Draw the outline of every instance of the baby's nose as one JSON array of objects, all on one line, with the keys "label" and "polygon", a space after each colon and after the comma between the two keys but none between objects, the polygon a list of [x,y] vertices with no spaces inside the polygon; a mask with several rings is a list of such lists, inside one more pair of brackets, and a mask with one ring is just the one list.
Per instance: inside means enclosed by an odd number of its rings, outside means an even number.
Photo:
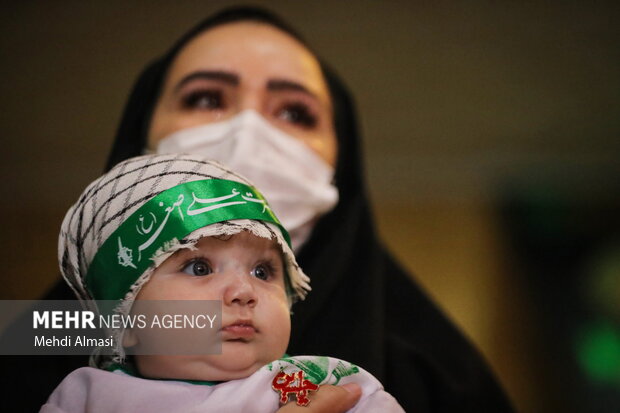
[{"label": "baby's nose", "polygon": [[249,274],[243,274],[236,272],[233,274],[227,274],[228,278],[224,293],[224,305],[236,305],[254,307],[257,303],[258,298],[251,278]]}]

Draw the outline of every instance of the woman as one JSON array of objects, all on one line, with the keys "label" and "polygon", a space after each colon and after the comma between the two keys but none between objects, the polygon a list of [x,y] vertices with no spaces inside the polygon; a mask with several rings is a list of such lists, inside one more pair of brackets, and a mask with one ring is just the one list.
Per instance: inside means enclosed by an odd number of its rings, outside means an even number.
[{"label": "woman", "polygon": [[[509,403],[477,353],[386,251],[377,238],[364,186],[360,146],[353,105],[343,85],[330,70],[315,57],[297,34],[269,12],[253,8],[241,8],[224,11],[204,21],[181,38],[168,53],[148,66],[139,79],[128,102],[108,163],[108,168],[126,158],[149,151],[179,150],[192,137],[179,138],[180,131],[199,132],[202,125],[225,123],[229,127],[246,122],[249,128],[271,134],[274,127],[307,148],[300,157],[333,172],[332,176],[316,178],[305,164],[279,160],[269,173],[282,176],[293,170],[297,177],[295,182],[310,181],[309,189],[300,192],[293,182],[282,184],[300,201],[307,198],[317,201],[304,204],[299,219],[295,205],[273,206],[289,212],[296,227],[294,241],[300,264],[313,280],[313,292],[306,301],[296,306],[292,321],[293,334],[288,352],[292,354],[328,354],[358,364],[375,375],[408,412],[511,411]],[[235,157],[217,147],[228,161]],[[255,181],[254,168],[245,173]],[[317,185],[322,188],[317,194],[311,190]],[[236,160],[242,167],[247,157]],[[334,182],[338,200],[331,191]],[[66,294],[56,290],[54,298]]]},{"label": "woman", "polygon": [[[313,279],[313,292],[307,301],[297,306],[293,319],[293,337],[289,352],[297,354],[332,354],[359,364],[376,375],[407,411],[461,411],[471,409],[506,412],[509,408],[506,400],[474,350],[411,280],[379,242],[373,225],[362,177],[361,153],[352,103],[342,84],[324,64],[319,64],[297,34],[272,15],[260,10],[245,8],[225,11],[201,23],[181,39],[169,53],[146,69],[135,88],[126,109],[109,162],[108,167],[147,148],[155,151],[161,139],[181,129],[232,117],[245,110],[255,110],[271,123],[304,143],[327,163],[335,166],[334,180],[338,190],[339,200],[332,210],[319,217],[302,246],[296,245],[300,263]],[[232,75],[233,91],[228,91],[218,82],[215,87],[207,78],[201,93],[200,85],[182,84],[183,80],[196,75],[202,67],[221,75]],[[314,100],[299,96],[279,98],[269,88],[270,75],[277,80],[291,80],[314,95]],[[288,54],[288,59],[276,53],[261,55],[242,42],[248,38],[263,44],[276,44]],[[205,109],[186,112],[188,104]],[[185,96],[180,88],[190,87]]]}]

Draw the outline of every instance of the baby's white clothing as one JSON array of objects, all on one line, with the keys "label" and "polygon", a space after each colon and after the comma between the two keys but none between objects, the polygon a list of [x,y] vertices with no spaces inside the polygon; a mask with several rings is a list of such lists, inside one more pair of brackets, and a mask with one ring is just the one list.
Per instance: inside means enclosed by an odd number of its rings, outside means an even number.
[{"label": "baby's white clothing", "polygon": [[362,387],[362,398],[350,412],[404,412],[402,408],[393,397],[383,390],[381,383],[368,372],[345,361],[329,357],[311,356],[283,357],[265,366],[246,378],[217,383],[199,384],[184,381],[148,379],[133,376],[120,369],[109,371],[88,367],[81,368],[72,372],[62,381],[42,407],[39,413],[81,413],[85,412],[112,413],[147,411],[151,413],[164,412],[275,412],[279,407],[280,393],[272,388],[274,377],[282,371],[288,375],[302,370],[306,379],[316,384],[344,384],[354,382]]}]

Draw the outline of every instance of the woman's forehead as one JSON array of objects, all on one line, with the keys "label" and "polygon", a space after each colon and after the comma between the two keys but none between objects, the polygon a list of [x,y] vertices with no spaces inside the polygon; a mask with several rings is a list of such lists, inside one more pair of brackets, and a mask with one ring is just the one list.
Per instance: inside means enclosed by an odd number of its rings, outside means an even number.
[{"label": "woman's forehead", "polygon": [[182,49],[174,60],[167,79],[167,86],[172,87],[184,77],[193,71],[206,70],[217,70],[235,73],[239,76],[242,83],[253,83],[258,87],[265,84],[270,79],[288,80],[302,84],[318,96],[328,97],[327,89],[318,60],[305,46],[293,37],[277,28],[267,24],[255,22],[236,22],[218,26],[199,34]]}]

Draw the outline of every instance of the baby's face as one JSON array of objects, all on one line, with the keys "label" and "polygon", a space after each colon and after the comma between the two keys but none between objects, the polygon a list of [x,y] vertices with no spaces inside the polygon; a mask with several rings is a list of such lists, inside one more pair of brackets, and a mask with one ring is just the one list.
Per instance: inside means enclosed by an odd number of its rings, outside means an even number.
[{"label": "baby's face", "polygon": [[244,231],[229,238],[221,239],[210,237],[203,238],[196,244],[197,250],[183,249],[171,256],[155,270],[151,278],[140,290],[136,300],[222,300],[222,354],[214,355],[178,356],[136,356],[136,365],[143,376],[155,378],[173,378],[193,380],[229,380],[246,377],[264,365],[283,356],[290,338],[290,315],[285,286],[283,261],[276,241],[261,238]]}]

